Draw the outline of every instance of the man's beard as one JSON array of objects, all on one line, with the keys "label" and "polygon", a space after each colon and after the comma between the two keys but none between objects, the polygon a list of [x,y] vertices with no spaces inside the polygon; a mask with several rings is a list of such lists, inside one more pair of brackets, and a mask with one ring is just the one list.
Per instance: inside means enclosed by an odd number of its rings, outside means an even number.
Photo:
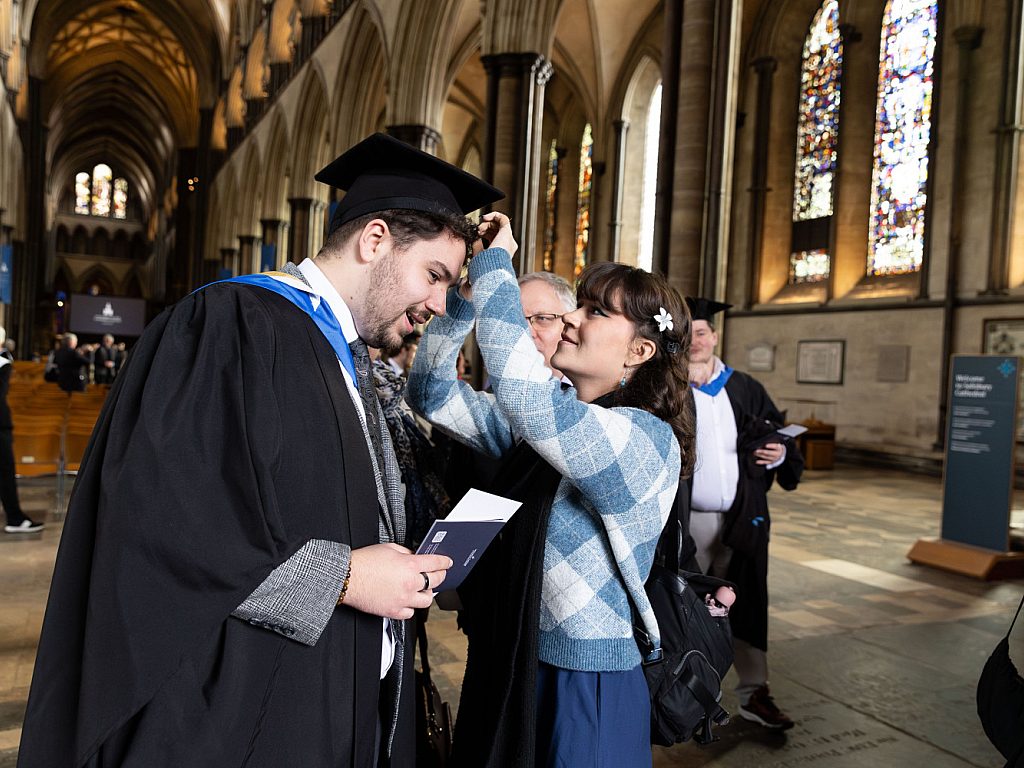
[{"label": "man's beard", "polygon": [[387,308],[391,296],[398,291],[401,281],[399,259],[395,254],[390,254],[374,268],[371,275],[371,283],[374,287],[365,304],[365,321],[366,335],[362,338],[368,346],[378,348],[390,352],[400,349],[404,336],[394,329],[404,314],[419,314],[415,305],[405,308],[401,313],[387,316],[391,310]]}]

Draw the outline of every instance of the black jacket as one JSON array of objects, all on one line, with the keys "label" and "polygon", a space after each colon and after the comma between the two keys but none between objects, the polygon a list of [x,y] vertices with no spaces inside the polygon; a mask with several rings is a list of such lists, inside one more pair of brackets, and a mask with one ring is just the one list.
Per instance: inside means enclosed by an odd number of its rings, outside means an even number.
[{"label": "black jacket", "polygon": [[58,368],[57,381],[58,386],[65,392],[84,391],[87,385],[89,360],[75,349],[63,347],[54,354],[54,362]]},{"label": "black jacket", "polygon": [[[369,453],[334,352],[310,318],[285,299],[257,287],[217,283],[186,298],[157,318],[143,335],[109,395],[82,464],[65,523],[40,642],[19,755],[23,768],[126,766],[350,766],[372,768],[378,718],[382,619],[342,607],[336,610],[316,645],[311,648],[229,616],[275,568],[312,538],[346,543],[355,548],[378,542],[378,499]],[[411,739],[411,723],[405,718],[396,737],[397,750]]]}]

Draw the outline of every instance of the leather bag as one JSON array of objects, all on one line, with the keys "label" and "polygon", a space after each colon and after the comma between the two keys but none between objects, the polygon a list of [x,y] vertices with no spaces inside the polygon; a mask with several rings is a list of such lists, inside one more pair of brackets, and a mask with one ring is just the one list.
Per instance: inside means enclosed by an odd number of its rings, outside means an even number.
[{"label": "leather bag", "polygon": [[417,614],[416,621],[417,638],[422,669],[415,672],[416,707],[416,768],[446,768],[450,763],[453,721],[449,704],[443,700],[438,690],[431,680],[428,651],[428,641],[425,627],[426,611]]}]

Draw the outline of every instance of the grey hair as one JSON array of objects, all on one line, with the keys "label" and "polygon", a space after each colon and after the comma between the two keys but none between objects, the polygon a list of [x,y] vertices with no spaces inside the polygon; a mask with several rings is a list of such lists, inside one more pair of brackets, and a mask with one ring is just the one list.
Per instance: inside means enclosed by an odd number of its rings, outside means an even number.
[{"label": "grey hair", "polygon": [[518,283],[520,287],[531,281],[540,281],[546,283],[553,289],[566,312],[570,312],[576,309],[576,298],[574,289],[567,280],[553,273],[545,271],[535,271],[523,275],[518,278]]}]

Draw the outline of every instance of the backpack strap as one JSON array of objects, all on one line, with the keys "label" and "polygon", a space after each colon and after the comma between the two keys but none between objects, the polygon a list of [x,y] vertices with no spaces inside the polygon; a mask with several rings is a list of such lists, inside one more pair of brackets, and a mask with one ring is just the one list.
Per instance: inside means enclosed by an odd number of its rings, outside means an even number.
[{"label": "backpack strap", "polygon": [[1008,639],[1012,631],[1016,621],[1019,616],[1024,605],[1024,595],[1022,595],[1021,601],[1018,607],[1017,611],[1005,636]]},{"label": "backpack strap", "polygon": [[723,709],[716,698],[697,677],[693,671],[689,670],[682,681],[691,692],[704,709],[704,717],[701,724],[694,732],[694,739],[698,744],[705,745],[715,740],[712,734],[712,724],[726,725],[729,721],[729,713]]}]

